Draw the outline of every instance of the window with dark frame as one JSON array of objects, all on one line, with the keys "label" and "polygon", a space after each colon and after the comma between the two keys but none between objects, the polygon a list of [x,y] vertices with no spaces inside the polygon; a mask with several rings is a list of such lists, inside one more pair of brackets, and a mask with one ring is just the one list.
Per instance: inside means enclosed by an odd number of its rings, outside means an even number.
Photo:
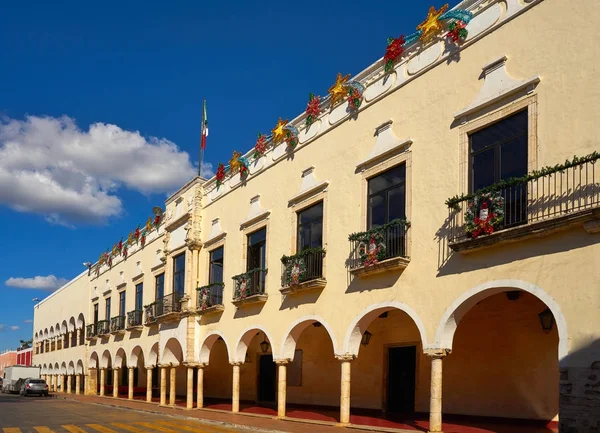
[{"label": "window with dark frame", "polygon": [[308,248],[313,248],[322,247],[323,237],[323,203],[322,201],[302,210],[297,213],[297,243],[296,247],[298,252]]},{"label": "window with dark frame", "polygon": [[[478,131],[469,134],[470,170],[470,192],[474,192],[504,180],[526,175],[528,171],[528,111],[526,109],[509,116]],[[505,227],[527,222],[526,210],[527,190],[525,184],[503,189],[501,193],[504,198],[505,208],[504,223]]]},{"label": "window with dark frame", "polygon": [[105,320],[109,320],[112,318],[110,317],[111,311],[111,298],[106,298],[105,311]]},{"label": "window with dark frame", "polygon": [[155,279],[155,300],[163,299],[164,295],[164,273],[157,275]]},{"label": "window with dark frame", "polygon": [[255,268],[266,269],[266,227],[252,233],[247,236],[247,270],[257,269]]},{"label": "window with dark frame", "polygon": [[126,306],[126,291],[123,291],[119,293],[119,316],[125,316],[126,312],[125,310]]},{"label": "window with dark frame", "polygon": [[405,201],[406,191],[406,168],[405,164],[401,164],[373,177],[368,180],[368,215],[367,228],[370,229],[383,225],[395,219],[405,219],[406,205]]},{"label": "window with dark frame", "polygon": [[93,306],[93,323],[96,324],[99,320],[99,304],[97,303],[96,302]]},{"label": "window with dark frame", "polygon": [[209,261],[210,259],[209,272],[209,282],[210,284],[223,282],[223,275],[224,253],[224,247],[220,247],[210,251]]},{"label": "window with dark frame", "polygon": [[142,310],[143,306],[143,283],[140,283],[135,286],[135,310],[140,311]]},{"label": "window with dark frame", "polygon": [[173,276],[173,292],[178,294],[183,295],[185,291],[185,253],[183,253],[173,258],[174,269]]}]

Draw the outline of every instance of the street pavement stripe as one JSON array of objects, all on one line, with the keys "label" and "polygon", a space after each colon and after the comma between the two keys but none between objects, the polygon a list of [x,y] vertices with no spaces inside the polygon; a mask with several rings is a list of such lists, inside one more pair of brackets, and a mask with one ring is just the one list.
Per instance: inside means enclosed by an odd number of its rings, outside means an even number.
[{"label": "street pavement stripe", "polygon": [[20,429],[21,428],[3,428],[3,432],[6,433],[22,433]]},{"label": "street pavement stripe", "polygon": [[134,426],[129,425],[120,423],[112,423],[110,424],[121,429],[129,431],[133,433],[152,433],[151,431],[143,429],[138,428]]},{"label": "street pavement stripe", "polygon": [[87,426],[98,431],[102,433],[118,433],[116,431],[98,424],[87,424]]},{"label": "street pavement stripe", "polygon": [[51,429],[45,426],[35,426],[34,429],[39,433],[55,433]]},{"label": "street pavement stripe", "polygon": [[180,433],[179,431],[171,429],[158,426],[152,423],[142,422],[137,422],[136,424],[140,425],[147,428],[153,429],[159,431],[163,433]]},{"label": "street pavement stripe", "polygon": [[[188,431],[196,433],[201,433],[224,432],[231,432],[232,430],[214,426],[203,426],[201,427],[196,423],[181,421],[176,422],[172,421],[159,421],[159,425],[160,424],[168,425],[179,429]],[[199,427],[194,427],[193,425],[197,426]]]},{"label": "street pavement stripe", "polygon": [[74,425],[62,425],[62,427],[69,431],[71,433],[87,433],[86,430]]}]

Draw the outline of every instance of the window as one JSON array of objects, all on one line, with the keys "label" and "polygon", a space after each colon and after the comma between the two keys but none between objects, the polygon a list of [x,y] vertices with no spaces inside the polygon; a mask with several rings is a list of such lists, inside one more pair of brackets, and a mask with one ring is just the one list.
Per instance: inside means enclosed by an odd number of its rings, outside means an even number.
[{"label": "window", "polygon": [[[470,190],[474,192],[503,180],[526,175],[528,170],[528,110],[523,110],[469,135],[471,173],[470,178]],[[505,226],[516,223],[526,222],[526,199],[527,193],[525,184],[501,190],[505,200]]]},{"label": "window", "polygon": [[266,228],[261,229],[248,235],[247,258],[247,270],[251,270],[257,268],[266,269]]},{"label": "window", "polygon": [[185,282],[185,252],[173,258],[174,265],[173,282],[173,292],[182,295],[185,291],[184,280]]},{"label": "window", "polygon": [[106,298],[105,313],[105,320],[110,320],[111,308],[111,298]]},{"label": "window", "polygon": [[223,282],[223,272],[224,250],[223,246],[215,249],[210,252],[209,282],[210,284],[214,283]]},{"label": "window", "polygon": [[368,219],[367,223],[368,229],[383,225],[395,219],[405,219],[406,206],[405,201],[406,189],[406,168],[405,164],[401,164],[374,177],[368,180]]},{"label": "window", "polygon": [[156,275],[155,284],[155,298],[156,300],[161,299],[164,297],[164,273],[157,276]]},{"label": "window", "polygon": [[322,247],[323,233],[323,201],[316,204],[299,212],[298,211],[297,244],[297,253],[308,248]]},{"label": "window", "polygon": [[126,306],[126,293],[127,292],[123,291],[119,293],[119,316],[125,316],[126,312],[125,310]]},{"label": "window", "polygon": [[142,310],[143,306],[143,283],[142,283],[135,285],[135,310],[140,311]]},{"label": "window", "polygon": [[98,303],[97,303],[93,305],[93,323],[95,324],[98,322],[99,318],[99,307]]}]

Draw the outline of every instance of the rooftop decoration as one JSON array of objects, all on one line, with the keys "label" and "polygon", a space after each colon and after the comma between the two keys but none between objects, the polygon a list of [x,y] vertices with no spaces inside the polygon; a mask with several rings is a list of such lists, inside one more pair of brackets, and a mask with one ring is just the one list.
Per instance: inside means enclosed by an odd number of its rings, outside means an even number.
[{"label": "rooftop decoration", "polygon": [[279,119],[276,126],[272,131],[272,138],[274,143],[277,144],[284,140],[286,136],[286,132],[285,127],[288,123],[288,120],[282,120],[280,117]]},{"label": "rooftop decoration", "polygon": [[335,83],[329,88],[328,92],[331,97],[330,103],[332,107],[338,102],[346,96],[348,91],[346,84],[349,78],[350,78],[350,74],[344,76],[340,73],[338,73]]},{"label": "rooftop decoration", "polygon": [[320,96],[316,96],[312,93],[309,94],[309,99],[306,110],[307,117],[306,118],[305,125],[307,129],[311,126],[321,113],[321,109],[320,106],[321,100]]},{"label": "rooftop decoration", "polygon": [[256,142],[254,148],[253,158],[255,159],[259,159],[261,157],[266,153],[267,149],[267,139],[265,135],[261,133],[258,133],[257,141]]},{"label": "rooftop decoration", "polygon": [[446,4],[436,11],[435,7],[431,6],[428,12],[427,18],[423,22],[418,25],[416,29],[421,32],[420,39],[423,43],[428,43],[442,31],[443,27],[441,20],[441,16],[445,13],[448,8],[448,4]]}]

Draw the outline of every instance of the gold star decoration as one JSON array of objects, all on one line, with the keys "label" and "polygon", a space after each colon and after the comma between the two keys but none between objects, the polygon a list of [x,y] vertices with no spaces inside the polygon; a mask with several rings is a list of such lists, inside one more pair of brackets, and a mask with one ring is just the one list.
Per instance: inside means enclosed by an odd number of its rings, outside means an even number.
[{"label": "gold star decoration", "polygon": [[236,173],[239,171],[241,163],[240,163],[239,159],[241,155],[241,153],[236,151],[234,151],[232,157],[229,162],[230,169],[232,173]]},{"label": "gold star decoration", "polygon": [[441,15],[445,13],[448,8],[448,4],[446,4],[436,11],[434,7],[430,7],[427,17],[422,23],[418,25],[416,29],[422,31],[420,38],[422,42],[426,43],[430,42],[433,38],[443,30],[443,24],[439,19]]},{"label": "gold star decoration", "polygon": [[282,120],[280,117],[275,128],[271,131],[273,135],[273,142],[278,143],[285,139],[287,132],[284,128],[287,124],[289,120]]},{"label": "gold star decoration", "polygon": [[347,95],[347,91],[346,84],[349,78],[350,78],[350,74],[346,75],[347,76],[342,77],[341,73],[338,73],[335,84],[329,88],[328,92],[331,96],[331,106],[335,105],[337,101]]}]

